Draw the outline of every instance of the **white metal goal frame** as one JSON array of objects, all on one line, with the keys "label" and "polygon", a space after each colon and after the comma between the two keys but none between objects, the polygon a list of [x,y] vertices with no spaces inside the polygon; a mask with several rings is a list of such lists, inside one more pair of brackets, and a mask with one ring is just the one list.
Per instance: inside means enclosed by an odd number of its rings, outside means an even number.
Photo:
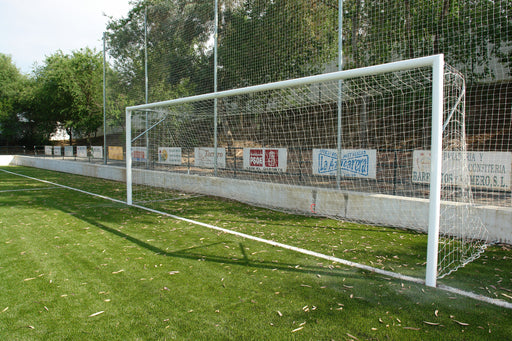
[{"label": "white metal goal frame", "polygon": [[[207,100],[215,100],[231,96],[244,95],[265,91],[283,89],[292,87],[310,85],[330,81],[341,81],[361,77],[370,76],[427,67],[432,69],[432,105],[431,110],[432,114],[431,141],[431,170],[429,198],[427,259],[425,285],[436,288],[437,277],[438,249],[440,226],[441,202],[441,183],[443,120],[444,86],[444,72],[445,66],[443,54],[434,55],[372,66],[282,81],[241,88],[205,94],[152,103],[128,107],[126,109],[126,169],[127,205],[133,205],[132,191],[133,187],[132,176],[132,132],[131,120],[133,111],[148,110],[158,107],[169,105],[177,105]],[[217,128],[216,109],[212,115],[215,132]],[[215,140],[215,150],[217,145]]]}]

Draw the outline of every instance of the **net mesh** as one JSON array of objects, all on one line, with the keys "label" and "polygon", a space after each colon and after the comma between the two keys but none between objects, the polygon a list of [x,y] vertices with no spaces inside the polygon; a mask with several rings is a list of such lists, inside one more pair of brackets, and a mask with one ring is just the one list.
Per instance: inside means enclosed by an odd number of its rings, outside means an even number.
[{"label": "net mesh", "polygon": [[[426,67],[413,70],[314,84],[226,97],[217,100],[217,123],[214,119],[215,100],[199,100],[183,104],[165,105],[132,114],[134,184],[133,201],[144,205],[179,198],[179,191],[165,192],[165,187],[186,192],[221,196],[253,204],[295,213],[312,214],[371,224],[382,224],[426,231],[428,224],[428,205],[430,177],[430,155],[432,116],[432,71]],[[456,70],[448,66],[445,75],[445,89],[443,149],[444,154],[443,173],[441,228],[441,276],[468,262],[482,252],[486,242],[485,227],[471,211],[473,201],[465,145],[464,118],[464,79]],[[341,113],[341,127],[338,131],[338,118]]]}]

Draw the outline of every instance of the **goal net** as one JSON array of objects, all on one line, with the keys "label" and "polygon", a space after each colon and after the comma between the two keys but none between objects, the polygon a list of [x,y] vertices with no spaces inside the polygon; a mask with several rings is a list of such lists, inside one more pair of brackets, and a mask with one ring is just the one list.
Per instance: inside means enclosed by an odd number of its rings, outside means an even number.
[{"label": "goal net", "polygon": [[485,229],[474,210],[467,160],[464,117],[465,93],[464,78],[453,68],[443,63],[441,55],[398,62],[183,98],[127,108],[126,130],[128,203],[149,206],[195,195],[212,195],[288,212],[323,216],[369,224],[393,226],[429,232],[429,258],[427,268],[427,285],[477,257],[484,249],[486,240]]}]

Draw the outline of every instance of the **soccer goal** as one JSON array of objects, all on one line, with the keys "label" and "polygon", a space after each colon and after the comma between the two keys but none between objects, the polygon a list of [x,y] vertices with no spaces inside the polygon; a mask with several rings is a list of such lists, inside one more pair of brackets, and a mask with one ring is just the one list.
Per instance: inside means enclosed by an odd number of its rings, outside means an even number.
[{"label": "soccer goal", "polygon": [[325,216],[362,223],[400,227],[428,232],[426,285],[436,286],[436,280],[475,259],[485,249],[486,233],[480,218],[473,212],[472,191],[467,163],[464,114],[465,87],[463,77],[453,68],[445,64],[442,54],[426,57],[213,93],[126,108],[126,151],[127,203],[148,206],[155,202],[170,201],[193,195],[210,195],[228,198],[260,206],[297,213]]}]

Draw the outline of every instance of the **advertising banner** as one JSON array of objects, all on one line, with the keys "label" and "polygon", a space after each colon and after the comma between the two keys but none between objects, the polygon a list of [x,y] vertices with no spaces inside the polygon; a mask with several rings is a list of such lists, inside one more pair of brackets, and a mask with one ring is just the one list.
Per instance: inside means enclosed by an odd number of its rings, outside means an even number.
[{"label": "advertising banner", "polygon": [[313,174],[318,175],[336,176],[338,167],[338,160],[340,163],[340,176],[345,177],[351,177],[376,179],[376,168],[377,164],[376,159],[376,150],[371,149],[343,150],[341,152],[341,158],[338,158],[338,151],[335,149],[313,149]]},{"label": "advertising banner", "polygon": [[61,146],[54,146],[53,149],[54,155],[58,156],[62,156],[62,151]]},{"label": "advertising banner", "polygon": [[143,162],[147,161],[147,147],[132,147],[132,161],[139,162]]},{"label": "advertising banner", "polygon": [[[442,183],[458,185],[462,183],[461,162],[462,157],[466,159],[469,173],[471,186],[490,189],[507,190],[511,190],[511,177],[512,153],[508,152],[474,152],[444,151],[442,158]],[[415,150],[413,153],[413,158],[412,181],[416,183],[430,183],[431,152],[426,150]]]},{"label": "advertising banner", "polygon": [[[197,167],[201,167],[214,168],[214,164],[215,148],[207,147],[195,147],[194,150],[194,165]],[[222,168],[226,168],[226,157],[225,148],[217,148],[217,167]]]},{"label": "advertising banner", "polygon": [[108,158],[112,160],[122,160],[124,159],[123,148],[122,146],[108,146]]},{"label": "advertising banner", "polygon": [[92,146],[92,157],[95,158],[103,158],[103,147],[101,146]]},{"label": "advertising banner", "polygon": [[53,156],[53,147],[51,146],[45,146],[45,155],[51,156],[52,154]]},{"label": "advertising banner", "polygon": [[74,155],[74,147],[72,146],[65,146],[64,149],[64,155],[67,157],[73,157]]},{"label": "advertising banner", "polygon": [[87,153],[87,146],[77,146],[77,157],[83,158],[87,158],[88,154]]},{"label": "advertising banner", "polygon": [[158,147],[158,162],[160,163],[174,165],[181,165],[182,159],[182,149],[179,147]]},{"label": "advertising banner", "polygon": [[287,148],[244,148],[243,153],[243,165],[244,169],[248,169],[264,171],[273,171],[286,172],[287,168]]}]

